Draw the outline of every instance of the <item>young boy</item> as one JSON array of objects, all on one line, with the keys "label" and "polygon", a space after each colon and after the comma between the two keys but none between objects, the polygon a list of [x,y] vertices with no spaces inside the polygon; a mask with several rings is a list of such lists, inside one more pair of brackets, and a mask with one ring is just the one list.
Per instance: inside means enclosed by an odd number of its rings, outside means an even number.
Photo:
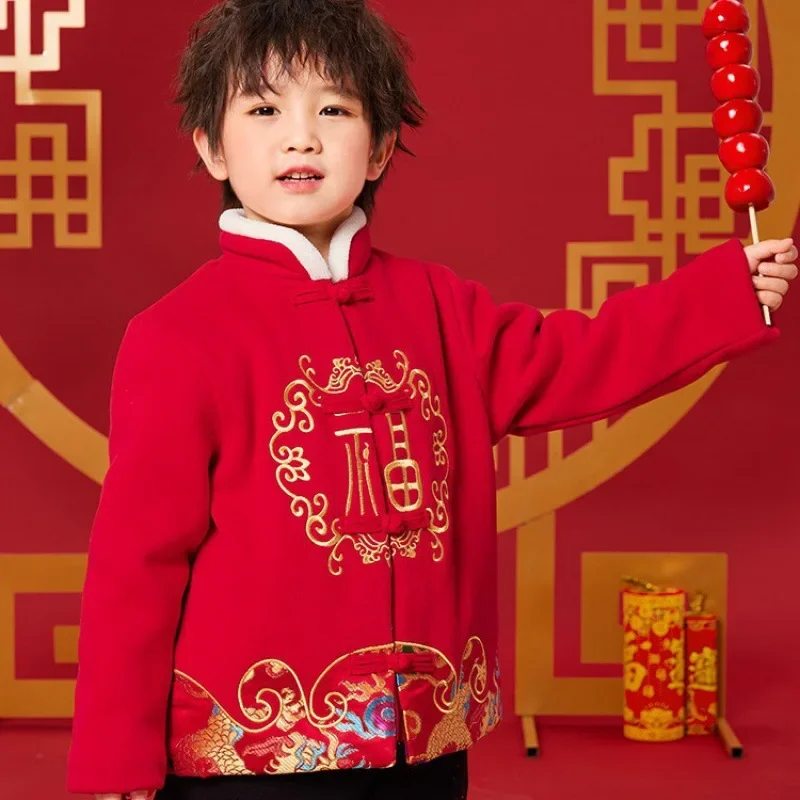
[{"label": "young boy", "polygon": [[743,248],[736,239],[715,248],[658,285],[632,290],[609,299],[595,320],[570,310],[543,316],[523,303],[494,304],[485,288],[442,267],[372,249],[367,218],[404,126],[417,126],[423,113],[406,71],[402,40],[359,0],[227,0],[197,25],[181,69],[179,98],[203,163],[225,189],[220,256],[131,322],[121,347],[113,381],[109,469],[92,535],[82,617],[78,689],[69,774],[70,789],[103,797],[223,798],[465,798],[467,749],[499,723],[501,712],[497,651],[495,479],[491,447],[508,434],[524,435],[608,417],[694,381],[711,367],[772,340],[778,333],[763,324],[759,301],[776,310],[796,272],[797,251],[789,239]]}]

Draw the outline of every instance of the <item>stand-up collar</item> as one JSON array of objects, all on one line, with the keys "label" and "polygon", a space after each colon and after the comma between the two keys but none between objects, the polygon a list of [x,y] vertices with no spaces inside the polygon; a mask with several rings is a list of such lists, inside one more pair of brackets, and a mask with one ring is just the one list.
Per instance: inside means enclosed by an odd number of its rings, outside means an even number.
[{"label": "stand-up collar", "polygon": [[326,262],[319,250],[304,236],[294,229],[281,225],[249,219],[245,216],[243,209],[229,209],[222,214],[219,221],[221,231],[220,244],[224,251],[281,265],[305,274],[313,280],[330,280],[337,282],[359,275],[365,267],[371,251],[371,243],[366,214],[357,206],[352,213],[336,230],[331,240],[329,258]]}]

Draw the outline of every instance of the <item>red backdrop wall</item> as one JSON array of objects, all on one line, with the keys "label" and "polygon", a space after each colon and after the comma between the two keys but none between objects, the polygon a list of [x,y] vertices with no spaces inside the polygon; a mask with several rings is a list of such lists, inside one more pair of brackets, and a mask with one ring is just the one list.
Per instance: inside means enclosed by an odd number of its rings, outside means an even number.
[{"label": "red backdrop wall", "polygon": [[[449,264],[461,274],[487,283],[497,300],[522,299],[548,309],[565,305],[564,270],[566,242],[630,239],[632,219],[609,214],[609,156],[629,156],[634,151],[632,114],[658,110],[654,97],[594,95],[592,3],[459,3],[383,0],[384,13],[411,39],[417,57],[412,71],[431,117],[423,132],[408,139],[418,158],[399,157],[380,197],[374,227],[377,246]],[[559,512],[556,578],[556,675],[619,675],[619,667],[580,665],[580,554],[585,551],[709,551],[729,555],[728,670],[729,716],[740,725],[770,726],[781,736],[796,736],[798,639],[794,634],[800,609],[796,588],[800,549],[797,531],[800,428],[796,411],[800,349],[800,300],[794,298],[777,318],[784,334],[779,345],[731,366],[677,426],[626,470]],[[177,112],[170,104],[169,86],[189,23],[210,4],[193,0],[123,4],[86,0],[86,26],[61,32],[61,70],[34,76],[34,87],[102,90],[103,247],[62,249],[54,245],[52,217],[34,216],[33,246],[0,250],[0,337],[35,377],[83,420],[105,433],[111,367],[127,320],[216,254],[218,191],[204,176],[189,177],[194,160],[191,144],[176,135]],[[8,412],[0,415],[0,554],[85,552],[99,487],[49,450]],[[78,622],[78,594],[18,594],[15,606],[15,678],[70,678],[76,666],[54,663],[52,628]],[[713,107],[698,29],[678,28],[677,61],[631,65],[625,61],[624,28],[609,30],[615,74],[677,80],[680,110],[709,113]],[[81,109],[14,104],[14,74],[0,71],[0,160],[14,159],[15,123],[57,121],[68,123],[70,159],[83,159],[85,119]],[[500,536],[505,675],[514,670],[514,530]],[[660,217],[660,157],[656,148],[647,169],[628,184],[630,195],[650,202],[650,216]],[[764,108],[772,108],[769,8],[760,12]],[[33,52],[41,52],[43,12],[67,8],[66,0],[33,1]],[[713,154],[716,142],[710,130],[686,134],[685,146]],[[0,52],[14,47],[9,28],[0,32]],[[714,286],[697,286],[714,303]],[[642,42],[666,33],[642,32]]]}]

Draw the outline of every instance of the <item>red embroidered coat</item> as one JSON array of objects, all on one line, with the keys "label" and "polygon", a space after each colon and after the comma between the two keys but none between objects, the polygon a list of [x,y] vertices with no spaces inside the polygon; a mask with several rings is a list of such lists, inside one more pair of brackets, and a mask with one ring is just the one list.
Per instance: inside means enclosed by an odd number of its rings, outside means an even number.
[{"label": "red embroidered coat", "polygon": [[121,346],[112,387],[110,463],[91,539],[81,625],[80,664],[68,785],[75,792],[120,792],[161,786],[166,772],[204,776],[392,766],[401,735],[412,763],[471,746],[501,719],[496,616],[496,506],[492,446],[507,434],[528,434],[604,418],[690,383],[712,367],[777,336],[764,325],[741,246],[735,239],[712,250],[660,283],[608,299],[595,320],[571,310],[543,316],[524,303],[495,304],[486,289],[439,266],[374,250],[360,210],[333,237],[329,266],[303,236],[288,229],[243,220],[234,210],[223,216],[222,255],[131,322]]}]

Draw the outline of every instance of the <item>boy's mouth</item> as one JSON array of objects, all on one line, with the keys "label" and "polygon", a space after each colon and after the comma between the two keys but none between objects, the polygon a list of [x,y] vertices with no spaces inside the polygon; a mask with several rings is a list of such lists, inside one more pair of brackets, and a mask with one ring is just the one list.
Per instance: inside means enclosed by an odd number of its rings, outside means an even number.
[{"label": "boy's mouth", "polygon": [[279,175],[277,179],[282,182],[303,181],[313,182],[322,180],[324,176],[318,171],[312,168],[292,168]]}]

